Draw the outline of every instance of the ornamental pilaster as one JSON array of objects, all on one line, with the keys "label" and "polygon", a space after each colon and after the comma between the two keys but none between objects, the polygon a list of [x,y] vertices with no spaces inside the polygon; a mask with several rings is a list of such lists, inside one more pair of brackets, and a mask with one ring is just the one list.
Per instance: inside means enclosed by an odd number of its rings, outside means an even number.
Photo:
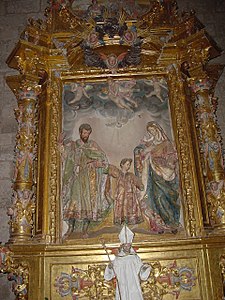
[{"label": "ornamental pilaster", "polygon": [[18,123],[18,129],[16,137],[15,156],[15,163],[13,179],[13,188],[12,205],[8,210],[8,214],[10,217],[10,222],[11,229],[9,242],[14,243],[27,241],[32,238],[33,220],[33,216],[35,209],[35,188],[34,184],[35,180],[34,175],[34,165],[37,151],[36,147],[37,123],[37,111],[38,95],[40,91],[40,87],[37,83],[29,81],[23,81],[17,89],[14,90],[16,96],[18,101],[18,107],[15,111],[15,116]]},{"label": "ornamental pilaster", "polygon": [[202,166],[207,190],[206,193],[209,215],[211,223],[217,232],[225,231],[225,177],[221,143],[221,139],[219,133],[215,114],[214,103],[215,98],[213,96],[211,90],[211,84],[207,77],[195,81],[191,79],[191,87],[194,94],[194,100],[197,125],[199,129],[199,136],[200,150],[202,157],[203,164]]}]

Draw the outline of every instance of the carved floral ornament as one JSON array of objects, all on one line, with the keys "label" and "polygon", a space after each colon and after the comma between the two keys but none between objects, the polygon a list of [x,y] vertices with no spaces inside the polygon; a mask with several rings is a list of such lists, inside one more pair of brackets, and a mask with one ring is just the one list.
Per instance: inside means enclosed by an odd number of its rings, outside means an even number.
[{"label": "carved floral ornament", "polygon": [[[131,5],[125,2],[122,6],[118,3],[112,4],[111,2],[99,3],[95,0],[92,4],[82,7],[76,8],[76,1],[50,1],[48,9],[46,11],[46,21],[29,19],[29,25],[21,36],[21,41],[30,42],[38,46],[49,47],[46,35],[47,32],[51,33],[53,30],[52,41],[55,49],[55,55],[61,54],[65,61],[60,64],[62,68],[65,63],[65,67],[73,70],[83,66],[83,62],[88,67],[107,69],[114,73],[119,69],[143,65],[143,62],[147,60],[149,64],[156,64],[160,62],[166,54],[164,48],[166,49],[170,42],[174,43],[178,40],[192,35],[201,30],[202,26],[197,20],[193,12],[178,14],[177,9],[176,1],[152,1],[142,7],[139,4]],[[38,57],[34,47],[26,48],[23,55],[17,56],[18,65],[22,73],[27,72],[35,73],[40,66],[44,64],[43,58]],[[206,59],[202,52],[204,50],[200,50],[196,53],[189,53],[190,58],[196,57],[194,64],[202,60]],[[186,51],[187,47],[181,43],[177,44]],[[161,29],[157,32],[162,24],[166,27]],[[43,47],[42,53],[48,52]],[[205,48],[203,40],[201,48]],[[66,39],[63,33],[67,34]],[[187,48],[191,51],[191,46]]]},{"label": "carved floral ornament", "polygon": [[199,130],[199,143],[200,153],[202,154],[204,163],[202,166],[205,179],[206,189],[206,194],[210,218],[213,225],[217,226],[220,224],[224,224],[225,218],[225,188],[224,161],[222,151],[222,142],[216,117],[215,98],[213,95],[212,82],[213,81],[206,77],[196,81],[190,80],[190,85],[195,96],[194,99],[196,118]]},{"label": "carved floral ornament", "polygon": [[[108,69],[115,74],[117,69],[132,66],[136,66],[140,64],[141,58],[143,38],[140,34],[144,35],[144,31],[141,32],[137,30],[136,22],[130,20],[126,21],[127,15],[121,11],[119,18],[115,17],[102,17],[102,21],[96,21],[96,19],[88,20],[90,22],[88,25],[84,24],[78,28],[74,30],[75,37],[65,44],[61,42],[61,43],[56,39],[54,40],[56,47],[62,50],[72,68],[75,67],[81,54],[84,56],[84,62],[87,67],[95,67],[103,69]],[[150,55],[158,57],[159,55],[159,50],[163,44],[161,41],[156,39],[151,43],[155,44],[152,49],[147,51]],[[149,42],[146,37],[145,43]]]},{"label": "carved floral ornament", "polygon": [[15,166],[13,178],[13,187],[12,204],[7,213],[10,217],[11,233],[11,238],[16,237],[21,240],[30,239],[33,226],[33,215],[35,211],[35,196],[33,188],[34,188],[33,183],[35,179],[34,172],[35,167],[34,162],[36,158],[37,150],[37,145],[36,141],[37,135],[37,126],[38,96],[41,90],[39,85],[33,82],[26,80],[21,83],[19,88],[14,90],[18,100],[18,107],[15,111],[15,114],[18,125],[18,129],[16,137],[15,156]]},{"label": "carved floral ornament", "polygon": [[[70,274],[63,272],[55,279],[55,285],[56,291],[61,297],[70,296],[72,300],[83,299],[94,299],[98,300],[107,299],[113,299],[114,297],[116,281],[108,282],[104,280],[104,271],[106,266],[103,264],[101,265],[89,265],[87,270],[85,270],[74,267],[73,266]],[[144,299],[163,300],[168,295],[173,295],[177,300],[184,293],[188,291],[189,292],[193,289],[197,281],[194,270],[186,266],[178,266],[175,260],[170,264],[163,266],[160,262],[156,261],[154,262],[150,262],[152,269],[151,275],[147,281],[142,283],[143,295]]]},{"label": "carved floral ornament", "polygon": [[28,266],[27,264],[22,262],[20,263],[16,263],[13,258],[13,254],[8,247],[0,246],[0,273],[4,274],[8,274],[7,275],[8,280],[12,282],[12,290],[16,297],[16,300],[27,300],[28,294],[29,272]]}]

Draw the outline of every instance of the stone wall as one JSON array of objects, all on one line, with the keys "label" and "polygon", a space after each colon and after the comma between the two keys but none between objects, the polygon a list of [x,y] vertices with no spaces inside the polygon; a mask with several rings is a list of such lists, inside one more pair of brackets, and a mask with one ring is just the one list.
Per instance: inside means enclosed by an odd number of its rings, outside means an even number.
[{"label": "stone wall", "polygon": [[[12,191],[11,190],[11,181],[13,170],[13,165],[15,137],[17,126],[14,116],[14,109],[18,106],[14,95],[7,86],[5,82],[5,77],[16,72],[9,69],[5,62],[18,40],[21,33],[25,27],[28,17],[38,18],[43,16],[43,12],[46,5],[47,0],[1,0],[0,3],[0,209],[0,217],[1,223],[0,240],[2,243],[7,242],[9,236],[8,231],[8,218],[6,214],[7,207],[10,205]],[[223,50],[225,47],[225,0],[177,0],[180,9],[190,11],[190,9],[194,9],[201,22],[205,25],[208,32]],[[225,72],[224,72],[217,85],[216,94],[219,98],[218,114],[218,122],[222,132],[222,136],[225,138]],[[3,275],[0,275],[0,299],[5,300],[15,299],[13,293],[9,290],[10,284]],[[221,63],[225,64],[225,53],[221,56],[213,61],[216,63]]]},{"label": "stone wall", "polygon": [[[1,222],[0,239],[2,243],[7,242],[9,235],[9,228],[8,223],[9,219],[6,214],[7,208],[10,204],[12,191],[11,188],[11,180],[13,172],[14,147],[15,143],[15,137],[17,129],[17,124],[14,117],[14,110],[17,106],[17,102],[14,95],[5,83],[5,77],[11,74],[15,74],[15,71],[9,69],[5,62],[8,56],[12,51],[27,23],[27,19],[31,17],[35,18],[43,16],[43,11],[47,5],[45,0],[0,0],[0,218]],[[8,300],[15,299],[14,295],[11,291],[11,283],[6,280],[6,275],[0,275],[0,300]]]}]

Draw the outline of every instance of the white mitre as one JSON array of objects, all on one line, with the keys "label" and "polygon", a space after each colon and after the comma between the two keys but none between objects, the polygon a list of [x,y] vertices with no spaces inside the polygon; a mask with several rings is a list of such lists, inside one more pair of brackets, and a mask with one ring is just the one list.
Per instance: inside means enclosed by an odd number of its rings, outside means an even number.
[{"label": "white mitre", "polygon": [[126,225],[125,225],[124,225],[119,235],[119,239],[121,244],[125,244],[130,243],[131,245],[133,240],[134,234]]}]

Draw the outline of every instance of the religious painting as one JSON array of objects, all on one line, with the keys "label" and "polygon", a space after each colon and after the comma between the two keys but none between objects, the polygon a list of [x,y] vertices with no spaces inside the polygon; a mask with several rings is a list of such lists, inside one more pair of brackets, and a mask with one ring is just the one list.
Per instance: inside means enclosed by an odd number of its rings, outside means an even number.
[{"label": "religious painting", "polygon": [[121,79],[109,77],[104,80],[94,82],[82,80],[65,83],[63,94],[63,130],[61,138],[62,176],[61,182],[62,216],[63,220],[62,233],[65,239],[97,237],[105,233],[117,233],[123,224],[127,224],[134,232],[144,234],[175,234],[183,229],[182,220],[178,159],[172,131],[168,93],[168,86],[165,78],[154,76],[147,78],[137,78]]}]

